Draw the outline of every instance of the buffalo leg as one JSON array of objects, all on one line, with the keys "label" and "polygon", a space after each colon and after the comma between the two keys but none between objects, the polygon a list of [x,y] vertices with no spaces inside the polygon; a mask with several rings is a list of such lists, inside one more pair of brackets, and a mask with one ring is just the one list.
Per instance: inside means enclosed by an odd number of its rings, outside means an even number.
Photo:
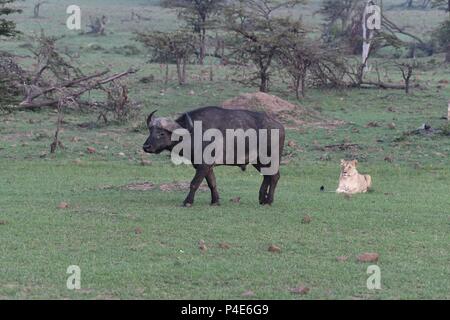
[{"label": "buffalo leg", "polygon": [[184,206],[191,206],[194,202],[195,194],[198,189],[208,173],[208,172],[210,168],[206,166],[200,166],[196,168],[196,173],[190,185],[190,191],[187,197],[183,203]]},{"label": "buffalo leg", "polygon": [[270,189],[269,189],[266,201],[266,205],[267,204],[271,205],[272,204],[274,200],[274,196],[277,185],[280,178],[280,174],[278,171],[278,173],[272,176],[269,176],[270,182]]},{"label": "buffalo leg", "polygon": [[[259,202],[261,205],[265,205],[267,200],[268,192],[268,188],[269,190],[271,179],[270,181],[270,176],[264,176],[264,178],[262,184],[260,188],[259,195]],[[254,165],[255,168],[260,172],[261,172],[261,166],[259,165]]]},{"label": "buffalo leg", "polygon": [[211,205],[219,205],[219,194],[217,188],[216,182],[216,178],[212,167],[208,172],[206,176],[206,179],[209,187],[211,191]]},{"label": "buffalo leg", "polygon": [[270,176],[264,176],[264,179],[260,189],[259,196],[259,201],[261,205],[263,205],[267,204],[268,194],[268,189],[269,191],[271,181]]}]

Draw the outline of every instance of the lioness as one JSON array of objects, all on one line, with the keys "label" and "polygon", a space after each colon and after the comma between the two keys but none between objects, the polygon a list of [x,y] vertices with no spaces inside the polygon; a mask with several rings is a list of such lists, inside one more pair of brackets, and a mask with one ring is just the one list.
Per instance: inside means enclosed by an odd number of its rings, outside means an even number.
[{"label": "lioness", "polygon": [[341,160],[341,172],[340,176],[338,189],[335,191],[338,193],[354,194],[359,193],[365,193],[371,188],[372,184],[372,180],[370,175],[363,175],[359,174],[356,168],[358,161],[356,160],[349,161]]}]

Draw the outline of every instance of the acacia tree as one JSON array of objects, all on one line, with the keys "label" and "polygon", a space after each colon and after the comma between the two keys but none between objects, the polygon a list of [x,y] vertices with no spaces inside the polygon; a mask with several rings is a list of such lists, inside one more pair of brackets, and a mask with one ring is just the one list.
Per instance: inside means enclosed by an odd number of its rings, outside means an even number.
[{"label": "acacia tree", "polygon": [[12,4],[16,0],[0,0],[0,36],[11,37],[17,34],[16,26],[14,22],[1,17],[16,13],[20,13],[23,12],[19,9],[13,8],[8,5]]},{"label": "acacia tree", "polygon": [[41,1],[41,0],[37,2],[34,6],[33,14],[33,18],[39,18],[40,14],[40,10],[42,5],[49,3],[46,1]]},{"label": "acacia tree", "polygon": [[336,87],[347,86],[346,82],[346,73],[348,72],[346,62],[340,50],[327,47],[322,41],[311,39],[304,34],[290,29],[283,40],[279,56],[280,63],[283,67],[283,71],[292,78],[297,99],[305,96],[307,84],[317,87],[331,86]]},{"label": "acacia tree", "polygon": [[316,59],[317,54],[317,50],[314,50],[313,44],[309,41],[302,34],[292,33],[283,38],[283,45],[280,50],[279,60],[288,74],[292,77],[297,99],[300,99],[300,94],[303,98],[305,95],[305,86],[308,70]]},{"label": "acacia tree", "polygon": [[[0,105],[11,103],[15,100],[15,95],[18,94],[16,86],[12,84],[13,80],[17,80],[15,75],[20,73],[20,67],[15,63],[14,59],[6,54],[0,53]],[[0,37],[12,37],[18,33],[15,23],[2,17],[16,13],[20,13],[21,11],[10,6],[16,0],[0,0]]]},{"label": "acacia tree", "polygon": [[143,43],[149,50],[153,61],[162,61],[167,64],[174,61],[176,63],[178,79],[179,84],[182,85],[186,84],[186,67],[195,51],[196,45],[196,36],[192,33],[182,30],[171,32],[163,32],[155,31],[157,32],[137,33],[137,40]]},{"label": "acacia tree", "polygon": [[443,9],[448,12],[449,12],[450,15],[450,0],[433,0],[432,3],[432,7],[439,8],[439,9]]},{"label": "acacia tree", "polygon": [[255,80],[259,82],[259,90],[262,92],[268,92],[270,79],[272,68],[283,44],[283,39],[288,31],[295,29],[300,31],[303,27],[300,21],[292,21],[291,18],[278,14],[280,10],[293,7],[304,2],[301,0],[291,0],[282,2],[267,0],[240,0],[229,6],[225,11],[226,22],[223,27],[234,35],[234,41],[232,45],[232,56],[239,65],[247,66],[249,62],[257,69],[250,81],[252,85]]},{"label": "acacia tree", "polygon": [[181,8],[180,14],[180,18],[184,19],[193,30],[193,32],[197,34],[199,39],[198,43],[199,45],[199,63],[203,65],[207,50],[206,47],[207,33],[208,29],[213,27],[214,23],[214,19],[220,12],[227,0],[162,0],[162,5],[168,7]]},{"label": "acacia tree", "polygon": [[344,32],[348,28],[355,10],[358,5],[359,0],[324,0],[321,7],[318,12],[324,16],[326,22],[326,26],[329,30],[328,31],[334,27],[338,27],[340,32]]},{"label": "acacia tree", "polygon": [[435,32],[435,36],[440,46],[446,53],[446,62],[450,63],[450,19],[447,19],[447,20],[443,22]]}]

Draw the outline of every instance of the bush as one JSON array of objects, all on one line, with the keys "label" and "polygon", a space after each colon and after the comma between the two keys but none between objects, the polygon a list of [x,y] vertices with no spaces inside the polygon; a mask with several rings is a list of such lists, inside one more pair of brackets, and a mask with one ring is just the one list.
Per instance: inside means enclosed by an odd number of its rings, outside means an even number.
[{"label": "bush", "polygon": [[441,49],[446,52],[446,62],[450,62],[450,19],[449,19],[445,21],[435,30],[434,35]]}]

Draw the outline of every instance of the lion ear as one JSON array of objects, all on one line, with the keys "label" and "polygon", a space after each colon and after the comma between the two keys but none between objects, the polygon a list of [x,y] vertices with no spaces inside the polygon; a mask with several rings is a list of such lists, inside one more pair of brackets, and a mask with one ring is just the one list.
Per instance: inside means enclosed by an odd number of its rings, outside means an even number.
[{"label": "lion ear", "polygon": [[356,166],[358,164],[358,160],[353,160],[353,164]]},{"label": "lion ear", "polygon": [[342,160],[341,158],[340,163],[342,166],[345,162],[345,160],[343,159]]}]

